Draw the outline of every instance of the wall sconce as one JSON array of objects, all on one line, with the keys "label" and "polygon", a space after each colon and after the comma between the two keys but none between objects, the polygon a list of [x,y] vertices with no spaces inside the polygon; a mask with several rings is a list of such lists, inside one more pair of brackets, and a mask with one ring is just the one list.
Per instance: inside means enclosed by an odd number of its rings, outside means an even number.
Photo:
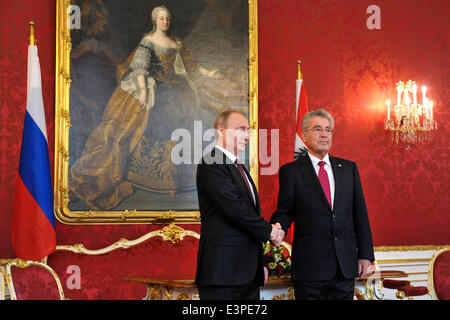
[{"label": "wall sconce", "polygon": [[397,100],[392,109],[395,119],[391,119],[391,101],[386,99],[387,113],[387,118],[385,122],[385,130],[390,130],[392,133],[392,138],[397,144],[401,141],[406,143],[406,150],[411,149],[410,144],[418,142],[426,142],[432,138],[433,130],[437,130],[437,122],[433,118],[433,102],[426,97],[426,92],[427,88],[424,85],[421,89],[422,93],[422,104],[418,104],[417,99],[417,84],[413,81],[409,80],[405,85],[401,80],[397,84]]}]

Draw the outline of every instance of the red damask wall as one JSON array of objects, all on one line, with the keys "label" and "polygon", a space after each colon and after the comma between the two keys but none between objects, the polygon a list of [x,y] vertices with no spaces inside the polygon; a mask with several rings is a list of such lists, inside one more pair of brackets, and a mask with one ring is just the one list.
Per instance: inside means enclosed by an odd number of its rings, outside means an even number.
[{"label": "red damask wall", "polygon": [[[332,155],[357,161],[361,176],[376,246],[388,246],[450,244],[449,189],[448,105],[449,2],[445,0],[379,0],[375,1],[353,0],[259,0],[259,128],[280,130],[279,164],[285,164],[293,159],[295,120],[295,95],[296,61],[301,58],[310,109],[325,107],[335,116],[336,125]],[[26,49],[29,29],[28,21],[35,20],[42,73],[44,97],[51,154],[53,160],[55,75],[55,1],[29,0],[0,0],[0,250],[0,257],[15,257],[10,240],[10,230],[26,98]],[[439,129],[433,141],[408,151],[392,142],[390,135],[383,130],[385,111],[383,103],[387,98],[395,99],[394,85],[397,81],[410,79],[429,87],[428,95],[435,103],[435,116],[439,124]],[[58,244],[82,243],[90,249],[103,247],[123,237],[133,239],[159,227],[151,225],[68,226],[56,223]],[[276,206],[278,176],[262,176],[258,179],[264,217],[269,218]],[[366,26],[367,6],[377,4],[381,10],[381,30],[369,30]],[[199,231],[199,225],[184,225],[185,228]]]},{"label": "red damask wall", "polygon": [[[331,153],[336,156],[351,159],[357,162],[361,177],[376,246],[395,245],[450,244],[449,154],[448,139],[449,94],[448,85],[449,30],[449,1],[410,1],[263,1],[259,3],[259,123],[262,128],[280,128],[280,164],[291,161],[294,141],[294,120],[296,60],[301,59],[310,108],[326,108],[335,116],[336,128]],[[428,86],[431,99],[436,102],[436,118],[440,126],[434,141],[408,151],[392,142],[390,134],[383,130],[385,111],[384,101],[388,98],[395,99],[395,83],[400,80],[407,81],[409,79]],[[268,215],[276,208],[276,195],[270,191],[277,188],[277,177],[259,177],[264,213]],[[378,5],[381,11],[381,30],[370,30],[366,27],[367,9],[372,4]]]}]

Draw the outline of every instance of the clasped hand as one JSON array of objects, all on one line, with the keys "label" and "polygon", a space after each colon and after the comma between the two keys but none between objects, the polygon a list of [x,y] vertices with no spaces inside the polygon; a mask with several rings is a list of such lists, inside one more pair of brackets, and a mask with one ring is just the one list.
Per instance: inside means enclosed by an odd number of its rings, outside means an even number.
[{"label": "clasped hand", "polygon": [[276,224],[272,224],[272,231],[270,237],[270,241],[274,246],[278,247],[281,243],[283,240],[285,236],[285,232],[284,231],[281,227],[280,223],[274,223]]}]

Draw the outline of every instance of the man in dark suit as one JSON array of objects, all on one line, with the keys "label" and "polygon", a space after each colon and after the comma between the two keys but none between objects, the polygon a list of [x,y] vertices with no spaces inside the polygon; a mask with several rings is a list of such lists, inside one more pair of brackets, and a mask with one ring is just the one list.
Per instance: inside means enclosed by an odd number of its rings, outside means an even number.
[{"label": "man in dark suit", "polygon": [[201,216],[201,234],[198,251],[196,277],[195,281],[198,287],[200,299],[227,299],[239,300],[244,299],[259,300],[259,287],[263,285],[267,279],[267,271],[264,266],[263,251],[262,243],[270,240],[279,243],[284,236],[284,231],[271,225],[260,216],[260,204],[257,190],[251,177],[246,169],[239,161],[237,154],[245,151],[249,138],[249,127],[248,122],[244,115],[237,111],[230,110],[222,113],[216,118],[216,145],[210,154],[204,155],[197,168],[197,188],[199,205]]},{"label": "man in dark suit", "polygon": [[294,161],[281,167],[279,173],[279,183],[278,206],[271,219],[272,224],[278,223],[286,233],[294,221],[294,234],[292,252],[292,277],[296,299],[318,300],[353,299],[354,287],[354,278],[363,277],[371,273],[371,263],[374,259],[371,231],[359,174],[355,162],[333,157],[328,154],[332,143],[333,118],[327,111],[320,109],[306,114],[302,121],[302,138],[308,149]]}]

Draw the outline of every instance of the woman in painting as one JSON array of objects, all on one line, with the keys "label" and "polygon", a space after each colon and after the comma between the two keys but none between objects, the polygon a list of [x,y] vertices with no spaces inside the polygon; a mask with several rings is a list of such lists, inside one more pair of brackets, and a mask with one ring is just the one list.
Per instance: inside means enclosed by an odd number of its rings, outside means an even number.
[{"label": "woman in painting", "polygon": [[125,198],[134,192],[133,187],[137,187],[148,191],[173,194],[195,189],[195,165],[190,164],[175,165],[171,159],[172,148],[178,143],[171,141],[171,133],[178,128],[184,128],[193,133],[193,121],[205,118],[200,109],[200,100],[190,76],[193,72],[199,72],[204,75],[216,79],[222,77],[216,70],[208,71],[195,63],[192,55],[179,40],[168,35],[171,15],[166,7],[162,6],[152,9],[153,30],[146,34],[124,64],[119,67],[117,73],[120,84],[113,93],[105,109],[101,122],[88,138],[81,157],[75,162],[70,171],[70,180],[69,184],[71,195],[85,202],[90,209],[108,210],[114,208]]}]

